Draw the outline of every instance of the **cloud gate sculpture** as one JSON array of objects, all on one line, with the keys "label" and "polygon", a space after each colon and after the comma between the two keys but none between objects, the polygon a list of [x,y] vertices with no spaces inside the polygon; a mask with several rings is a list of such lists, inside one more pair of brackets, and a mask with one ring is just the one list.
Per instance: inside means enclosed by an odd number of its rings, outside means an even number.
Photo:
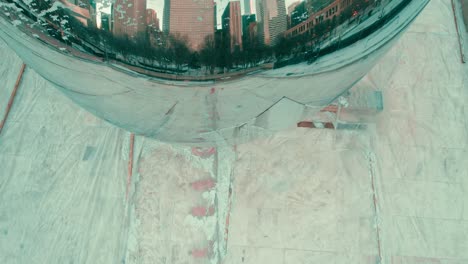
[{"label": "cloud gate sculpture", "polygon": [[94,114],[118,126],[133,132],[166,141],[200,144],[212,144],[220,140],[234,140],[246,137],[242,129],[248,124],[268,131],[271,127],[268,116],[297,118],[280,105],[286,101],[304,107],[319,110],[348,90],[368,72],[423,9],[430,0],[307,0],[303,1],[275,0],[238,1],[214,0],[0,0],[0,36],[21,58],[24,62],[78,104]]}]

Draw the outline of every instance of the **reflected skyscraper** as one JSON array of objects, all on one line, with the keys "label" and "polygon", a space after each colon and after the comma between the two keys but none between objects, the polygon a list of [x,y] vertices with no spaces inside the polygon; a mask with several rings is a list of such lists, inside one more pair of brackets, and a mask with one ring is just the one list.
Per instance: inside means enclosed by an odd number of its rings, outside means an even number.
[{"label": "reflected skyscraper", "polygon": [[[301,23],[293,24],[285,33],[285,37],[294,37],[300,35],[307,34],[311,35],[318,34],[316,26],[321,24],[321,25],[326,27],[330,27],[333,22],[334,27],[338,23],[337,20],[341,13],[345,8],[349,7],[352,2],[351,0],[335,0],[330,2],[327,6],[314,6],[313,4],[311,10],[318,10],[308,16],[307,20],[302,20],[302,16],[298,21]],[[296,10],[298,9],[296,6]]]},{"label": "reflected skyscraper", "polygon": [[163,22],[162,29],[163,27],[163,32],[168,33],[169,33],[170,23],[170,12],[171,0],[164,0],[163,17]]},{"label": "reflected skyscraper", "polygon": [[113,6],[113,29],[114,35],[119,36],[124,36],[126,35],[131,38],[135,38],[141,33],[145,32],[146,28],[146,0],[117,0]]},{"label": "reflected skyscraper", "polygon": [[287,28],[287,22],[285,2],[284,0],[257,0],[257,20],[259,28],[258,33],[261,41],[266,45],[273,45],[277,43],[278,38]]},{"label": "reflected skyscraper", "polygon": [[188,38],[188,46],[194,50],[198,50],[204,41],[206,36],[213,35],[215,28],[214,9],[215,5],[213,0],[200,0],[196,1],[176,0],[166,0],[164,8],[165,13],[164,16],[164,23],[163,27],[165,32],[172,34],[177,34]]},{"label": "reflected skyscraper", "polygon": [[91,20],[89,5],[87,6],[83,5],[79,5],[76,1],[69,0],[71,1],[60,0],[59,3],[63,4],[64,8],[68,9],[73,16],[84,25],[86,25],[90,24]]},{"label": "reflected skyscraper", "polygon": [[240,1],[232,1],[228,3],[222,16],[222,27],[224,31],[228,32],[230,38],[230,42],[231,50],[232,51],[237,47],[242,48],[242,38],[241,15],[241,10]]}]

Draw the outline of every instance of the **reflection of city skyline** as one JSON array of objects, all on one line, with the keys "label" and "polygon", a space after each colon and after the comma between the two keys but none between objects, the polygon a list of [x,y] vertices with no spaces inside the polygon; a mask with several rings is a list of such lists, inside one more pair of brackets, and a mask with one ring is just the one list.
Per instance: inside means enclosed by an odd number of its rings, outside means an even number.
[{"label": "reflection of city skyline", "polygon": [[[48,22],[52,36],[82,47],[86,51],[131,65],[138,65],[164,72],[177,74],[188,73],[195,75],[201,71],[212,74],[222,74],[234,69],[238,70],[253,67],[280,67],[305,60],[312,61],[322,54],[322,49],[326,51],[340,48],[341,43],[352,43],[362,36],[349,29],[349,25],[356,25],[378,13],[373,10],[383,4],[378,0],[314,0],[298,1],[286,6],[286,0],[255,0],[255,15],[251,4],[254,1],[244,0],[229,1],[221,14],[217,14],[216,2],[209,0],[165,0],[164,10],[159,14],[147,4],[147,0],[117,0],[110,6],[110,13],[101,12],[101,21],[97,20],[98,3],[92,0],[60,0],[66,7],[67,11],[59,10],[48,18],[55,20],[57,15],[69,20],[65,29],[73,31],[66,32],[52,22]],[[346,34],[350,35],[343,42],[341,37]],[[222,28],[214,26],[220,23]]]},{"label": "reflection of city skyline", "polygon": [[[268,45],[274,45],[280,36],[287,28],[286,0],[241,0],[231,1],[221,0],[217,1],[209,0],[188,1],[184,0],[116,0],[110,8],[111,23],[110,28],[114,35],[123,37],[138,38],[149,29],[177,35],[187,38],[187,43],[193,51],[199,49],[204,42],[206,37],[215,35],[216,31],[220,30],[224,31],[224,37],[230,37],[232,51],[236,46],[242,49],[242,36],[246,34],[252,36],[254,30],[261,42]],[[95,14],[102,24],[101,17],[105,18],[107,12],[101,9],[102,14]],[[242,32],[248,29],[250,32]],[[255,23],[252,28],[251,23]]]},{"label": "reflection of city skyline", "polygon": [[[312,35],[312,29],[316,24],[325,20],[335,21],[341,10],[337,10],[338,3],[341,6],[353,0],[190,0],[116,0],[112,5],[106,0],[102,2],[97,2],[94,7],[102,11],[94,14],[95,24],[98,28],[105,28],[116,36],[137,39],[145,38],[160,39],[161,32],[182,38],[192,50],[199,50],[208,36],[230,38],[231,52],[237,47],[242,50],[243,38],[249,37],[249,41],[256,40],[263,44],[270,46],[275,46],[281,38],[285,37],[289,38],[306,33]],[[320,18],[313,18],[310,16],[320,16]],[[101,6],[111,6],[105,8]]]},{"label": "reflection of city skyline", "polygon": [[[96,1],[96,8],[98,12],[96,14],[96,19],[100,22],[101,13],[111,14],[113,6],[117,5],[122,1],[114,0],[102,0],[100,1]],[[161,29],[164,25],[164,4],[165,0],[146,0],[146,8],[151,9],[155,11],[160,22]],[[241,7],[241,15],[252,14],[257,14],[257,2],[262,0],[239,0]],[[217,17],[216,20],[218,29],[222,29],[222,16],[228,4],[232,0],[216,0],[212,1],[216,4],[216,13]],[[288,13],[290,13],[288,9],[289,6],[296,4],[300,2],[304,2],[304,0],[285,0],[284,3]],[[72,3],[77,2],[76,0],[67,0]],[[130,0],[128,2],[135,2]]]},{"label": "reflection of city skyline", "polygon": [[[158,15],[159,20],[164,22],[164,0],[147,0],[147,8],[155,10]],[[241,8],[241,15],[248,14],[256,14],[256,1],[260,0],[240,0]],[[217,28],[221,30],[222,24],[222,15],[226,7],[230,0],[215,0],[216,5],[217,23]],[[293,3],[299,0],[285,0],[285,4],[286,8]],[[246,2],[250,2],[250,12],[246,12],[245,7],[246,9]],[[162,22],[161,27],[162,29]]]},{"label": "reflection of city skyline", "polygon": [[[254,22],[255,32],[261,42],[268,45],[274,45],[283,32],[290,37],[305,29],[309,32],[309,28],[315,24],[310,16],[323,16],[318,13],[325,9],[351,2],[353,0],[194,0],[190,1],[182,0],[102,0],[98,1],[88,0],[65,0],[79,7],[83,7],[83,1],[87,2],[90,15],[91,23],[100,28],[105,28],[117,36],[126,36],[133,38],[140,36],[146,31],[162,31],[166,33],[177,34],[187,37],[192,49],[197,49],[208,35],[214,35],[217,30],[227,31],[231,38],[237,38],[236,45],[242,46],[241,36],[253,33],[246,30],[252,29],[250,24]],[[327,18],[329,13],[335,20],[340,10],[335,9],[326,12]],[[304,20],[311,20],[307,25],[299,27],[296,31],[287,30],[303,24]],[[322,18],[315,18],[316,22],[322,22]],[[230,23],[230,19],[236,22]],[[110,1],[115,1],[111,5]]]}]

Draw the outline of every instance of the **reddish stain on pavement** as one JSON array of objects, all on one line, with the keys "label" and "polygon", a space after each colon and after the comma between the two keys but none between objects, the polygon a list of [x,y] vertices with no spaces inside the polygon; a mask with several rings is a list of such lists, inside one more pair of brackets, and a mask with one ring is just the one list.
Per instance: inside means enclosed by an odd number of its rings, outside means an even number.
[{"label": "reddish stain on pavement", "polygon": [[320,110],[322,112],[328,112],[337,113],[338,109],[338,106],[336,105],[330,105]]},{"label": "reddish stain on pavement", "polygon": [[216,148],[212,147],[207,149],[205,149],[198,147],[193,147],[192,150],[192,154],[196,156],[198,156],[204,158],[208,157],[216,153]]},{"label": "reddish stain on pavement", "polygon": [[214,214],[214,210],[215,211],[213,206],[207,207],[209,208],[202,206],[198,206],[193,208],[192,208],[191,212],[192,216],[198,217],[211,216]]},{"label": "reddish stain on pavement", "polygon": [[206,258],[208,255],[208,249],[206,248],[202,249],[196,249],[192,250],[192,252],[191,253],[194,258]]},{"label": "reddish stain on pavement", "polygon": [[216,184],[216,182],[211,178],[207,179],[200,180],[192,183],[191,184],[192,189],[196,190],[197,191],[204,191],[212,189]]}]

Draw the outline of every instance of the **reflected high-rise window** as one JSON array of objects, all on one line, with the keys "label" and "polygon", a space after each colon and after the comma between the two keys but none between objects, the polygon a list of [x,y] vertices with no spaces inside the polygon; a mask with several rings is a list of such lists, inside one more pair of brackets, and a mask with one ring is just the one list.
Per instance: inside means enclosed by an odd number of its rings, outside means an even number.
[{"label": "reflected high-rise window", "polygon": [[259,34],[262,42],[267,45],[272,45],[276,44],[278,39],[282,33],[286,30],[287,26],[287,22],[285,2],[284,0],[257,0],[257,17],[259,24],[260,29]]},{"label": "reflected high-rise window", "polygon": [[188,46],[194,50],[198,50],[207,36],[214,34],[214,4],[213,0],[201,0],[195,1],[175,0],[171,0],[168,9],[166,7],[165,20],[170,24],[164,28],[168,33],[176,35],[187,36]]},{"label": "reflected high-rise window", "polygon": [[133,38],[137,37],[137,35],[145,33],[146,27],[146,0],[116,0],[113,9],[113,20],[114,24],[113,31],[114,35],[119,36],[123,36],[127,35],[128,37]]},{"label": "reflected high-rise window", "polygon": [[223,25],[222,23],[222,29],[226,31],[230,39],[231,52],[236,48],[242,49],[242,31],[241,10],[240,1],[232,1],[227,4],[227,6],[222,16]]}]

